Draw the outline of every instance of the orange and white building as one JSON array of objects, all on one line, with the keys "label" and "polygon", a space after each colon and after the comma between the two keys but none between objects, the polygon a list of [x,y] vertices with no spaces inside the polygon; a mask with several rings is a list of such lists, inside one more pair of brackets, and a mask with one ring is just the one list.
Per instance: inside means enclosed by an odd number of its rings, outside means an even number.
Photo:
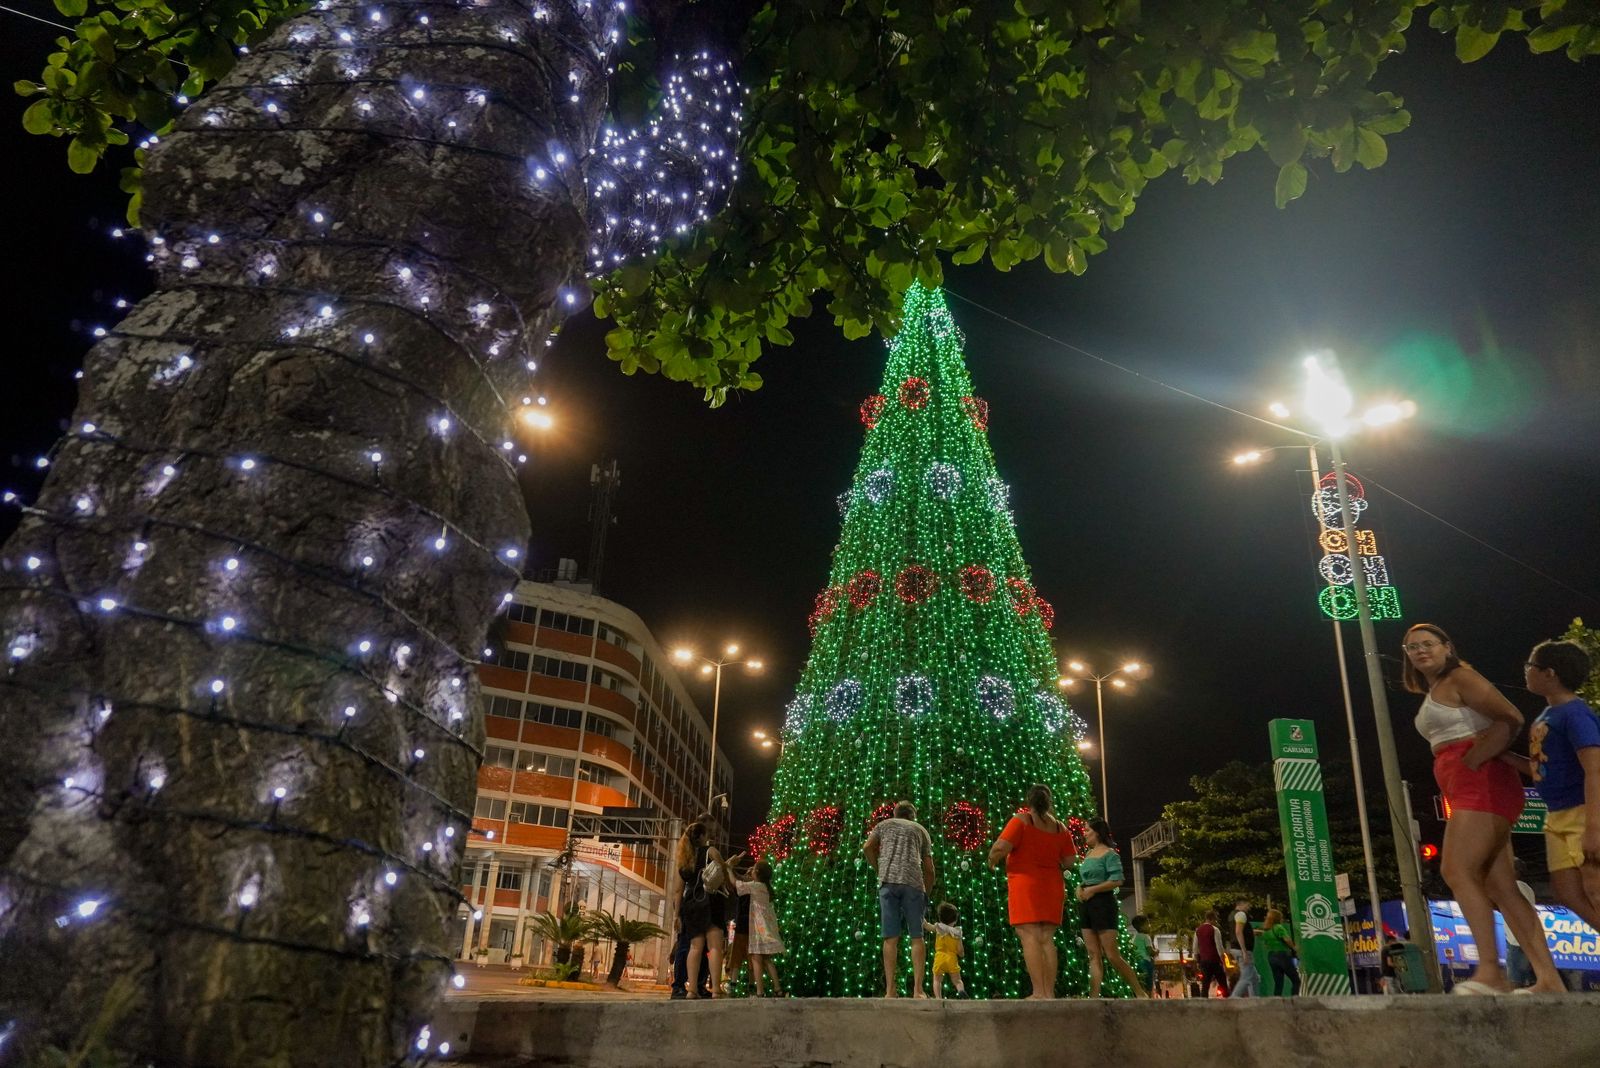
[{"label": "orange and white building", "polygon": [[[666,899],[671,842],[624,846],[574,838],[571,865],[556,863],[567,847],[574,814],[598,814],[607,807],[647,810],[650,815],[687,821],[705,810],[711,743],[709,726],[643,621],[635,613],[572,582],[520,582],[480,670],[486,726],[486,757],[480,770],[474,821],[462,868],[463,893],[472,905],[459,911],[461,957],[494,963],[542,963],[550,953],[528,926],[531,917],[577,905],[670,925]],[[664,947],[660,942],[635,949],[634,969],[653,970]],[[719,752],[711,795],[728,793],[731,765]]]}]

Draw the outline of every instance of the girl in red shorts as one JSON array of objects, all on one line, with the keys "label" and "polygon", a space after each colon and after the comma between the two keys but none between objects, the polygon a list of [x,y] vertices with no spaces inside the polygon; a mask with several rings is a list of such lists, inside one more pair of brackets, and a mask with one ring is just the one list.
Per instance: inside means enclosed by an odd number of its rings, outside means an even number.
[{"label": "girl in red shorts", "polygon": [[1511,989],[1498,961],[1494,921],[1496,908],[1526,951],[1536,977],[1533,992],[1558,992],[1565,989],[1555,968],[1537,913],[1517,889],[1510,844],[1510,828],[1522,811],[1524,796],[1520,778],[1509,764],[1498,759],[1521,728],[1524,717],[1486,679],[1459,659],[1444,630],[1429,623],[1411,627],[1404,639],[1406,690],[1426,695],[1414,723],[1434,752],[1434,776],[1452,811],[1444,837],[1441,871],[1457,900],[1480,954],[1471,979],[1454,985],[1456,994],[1499,994]]}]

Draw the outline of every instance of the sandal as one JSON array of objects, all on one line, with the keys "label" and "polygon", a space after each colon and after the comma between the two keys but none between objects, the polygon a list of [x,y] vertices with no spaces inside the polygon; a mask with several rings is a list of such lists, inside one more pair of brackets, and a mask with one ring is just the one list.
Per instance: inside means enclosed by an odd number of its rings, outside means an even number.
[{"label": "sandal", "polygon": [[1454,985],[1452,993],[1456,995],[1473,996],[1498,996],[1505,992],[1482,982],[1474,980],[1465,980]]}]

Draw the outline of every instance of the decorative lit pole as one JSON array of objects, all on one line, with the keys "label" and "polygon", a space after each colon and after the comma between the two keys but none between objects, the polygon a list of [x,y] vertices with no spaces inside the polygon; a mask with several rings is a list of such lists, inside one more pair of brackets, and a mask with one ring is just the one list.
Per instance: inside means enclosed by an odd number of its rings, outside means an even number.
[{"label": "decorative lit pole", "polygon": [[[1339,521],[1351,562],[1351,582],[1378,739],[1381,766],[1399,876],[1413,941],[1419,945],[1431,993],[1443,990],[1433,937],[1431,912],[1421,890],[1416,855],[1417,848],[1408,817],[1408,802],[1401,774],[1376,639],[1364,565],[1360,559],[1347,475],[1339,441],[1364,426],[1377,428],[1397,423],[1416,414],[1414,402],[1382,402],[1353,419],[1354,397],[1337,365],[1326,365],[1318,355],[1305,357],[1304,412],[1323,430],[1323,438],[1298,430],[1312,448],[1312,466],[1316,471],[1315,445],[1321,440],[1329,445],[1337,496]],[[1253,450],[1235,457],[1236,464],[1259,461],[1262,450]],[[1288,407],[1275,402],[1270,411],[1280,419],[1291,416]],[[1374,867],[1369,859],[1369,894],[1377,897]],[[1374,901],[1374,926],[1381,932],[1378,902]],[[1353,758],[1356,750],[1352,712],[1351,730]],[[1364,807],[1364,798],[1358,792],[1359,810]],[[1342,634],[1338,638],[1343,667]],[[1354,769],[1360,783],[1359,761]]]},{"label": "decorative lit pole", "polygon": [[733,664],[740,664],[750,671],[757,672],[763,668],[763,662],[756,658],[739,659],[740,645],[730,642],[723,650],[724,656],[716,659],[706,657],[685,646],[674,650],[673,657],[678,663],[687,665],[697,660],[701,662],[701,676],[714,676],[713,718],[708,766],[707,798],[706,807],[709,812],[713,795],[716,746],[719,718],[721,682],[723,667]]},{"label": "decorative lit pole", "polygon": [[[1068,662],[1067,667],[1070,674],[1058,677],[1058,685],[1065,689],[1070,689],[1079,681],[1094,683],[1096,696],[1102,800],[1101,817],[1109,822],[1108,807],[1108,751],[1104,726],[1103,703],[1103,684],[1108,681],[1114,689],[1121,691],[1129,688],[1130,680],[1148,677],[1149,665],[1136,661],[1128,661],[1112,672],[1097,675],[1084,662],[1075,659]],[[1080,750],[1088,748],[1080,743]]]}]

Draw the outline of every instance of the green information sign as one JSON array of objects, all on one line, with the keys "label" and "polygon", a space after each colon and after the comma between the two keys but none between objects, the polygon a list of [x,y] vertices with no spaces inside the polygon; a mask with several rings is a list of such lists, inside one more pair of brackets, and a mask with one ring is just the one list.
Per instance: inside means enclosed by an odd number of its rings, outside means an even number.
[{"label": "green information sign", "polygon": [[1543,834],[1548,807],[1535,788],[1525,787],[1525,804],[1521,815],[1512,827],[1512,833],[1533,834]]},{"label": "green information sign", "polygon": [[1350,994],[1351,990],[1346,960],[1343,924],[1337,905],[1336,877],[1323,795],[1322,777],[1313,724],[1305,720],[1276,719],[1268,723],[1287,873],[1292,930],[1296,931],[1304,992],[1310,995]]}]

